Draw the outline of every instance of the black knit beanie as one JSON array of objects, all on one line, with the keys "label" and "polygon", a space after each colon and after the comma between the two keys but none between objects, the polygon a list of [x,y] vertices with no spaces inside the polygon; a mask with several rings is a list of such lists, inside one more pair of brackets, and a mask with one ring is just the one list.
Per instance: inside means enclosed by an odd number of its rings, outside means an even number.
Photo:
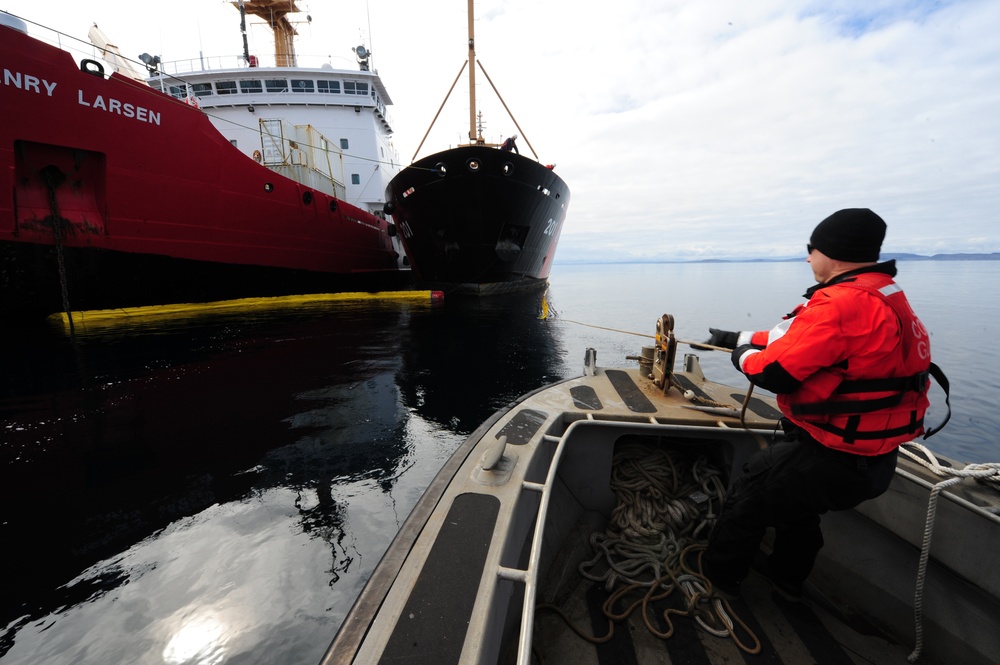
[{"label": "black knit beanie", "polygon": [[877,214],[866,208],[838,210],[818,224],[814,230],[810,239],[810,244],[831,259],[848,262],[861,263],[878,261],[881,246],[886,230],[886,224]]}]

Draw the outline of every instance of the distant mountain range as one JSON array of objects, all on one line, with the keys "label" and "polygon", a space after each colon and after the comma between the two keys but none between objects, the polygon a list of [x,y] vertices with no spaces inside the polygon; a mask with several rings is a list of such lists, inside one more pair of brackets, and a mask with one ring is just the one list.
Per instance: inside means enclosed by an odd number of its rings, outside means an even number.
[{"label": "distant mountain range", "polygon": [[902,261],[924,261],[928,260],[949,261],[991,261],[1000,260],[1000,252],[987,253],[964,254],[938,254],[930,256],[926,256],[913,254],[884,254],[882,260],[896,259]]},{"label": "distant mountain range", "polygon": [[[993,253],[957,254],[937,254],[929,256],[905,253],[883,253],[880,257],[880,261],[886,261],[894,259],[898,261],[995,261],[1000,260],[1000,252]],[[789,259],[782,259],[783,261],[802,260],[800,257]]]},{"label": "distant mountain range", "polygon": [[[609,260],[605,261],[557,260],[553,263],[566,264],[597,264],[664,263],[735,263],[804,261],[804,256],[787,258],[757,258],[735,259],[695,259],[685,260],[681,259],[656,261],[650,260]],[[883,253],[880,257],[880,261],[886,261],[894,259],[900,261],[1000,261],[1000,252],[993,253],[959,254],[936,254],[931,256],[903,253]]]}]

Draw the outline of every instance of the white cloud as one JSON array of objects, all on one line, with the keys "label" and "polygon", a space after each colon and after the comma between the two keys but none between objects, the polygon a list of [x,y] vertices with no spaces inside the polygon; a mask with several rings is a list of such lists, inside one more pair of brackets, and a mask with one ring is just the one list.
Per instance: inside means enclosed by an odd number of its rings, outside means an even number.
[{"label": "white cloud", "polygon": [[[522,154],[533,146],[543,163],[554,163],[572,190],[570,213],[561,238],[558,260],[613,256],[650,259],[799,255],[814,223],[841,207],[871,207],[889,222],[886,251],[915,253],[1000,251],[1000,3],[990,0],[943,2],[790,2],[783,0],[697,2],[620,0],[601,7],[551,0],[481,0],[477,2],[476,53],[522,128]],[[366,4],[299,3],[314,19],[300,27],[299,51],[351,59],[350,46],[366,42],[394,101],[395,142],[405,163],[414,153],[467,55],[465,1],[418,3],[407,0],[371,0]],[[8,11],[82,36],[93,20],[127,53],[237,53],[242,49],[236,11],[228,4],[180,0],[166,16],[138,16],[132,2],[79,3],[66,0],[20,0],[7,3]],[[468,128],[468,94],[463,75],[420,154],[427,154],[462,141]],[[497,141],[518,130],[493,95],[485,76],[476,74],[487,139]],[[256,27],[249,34],[254,50],[269,50],[269,33]]]}]

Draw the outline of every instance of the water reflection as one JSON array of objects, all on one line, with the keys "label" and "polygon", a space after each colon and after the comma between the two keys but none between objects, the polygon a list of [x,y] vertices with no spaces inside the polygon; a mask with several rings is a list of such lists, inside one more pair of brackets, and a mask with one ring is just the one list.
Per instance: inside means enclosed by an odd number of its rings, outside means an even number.
[{"label": "water reflection", "polygon": [[562,345],[551,324],[540,318],[544,293],[535,292],[488,298],[452,298],[434,316],[412,320],[409,330],[408,345],[401,350],[403,369],[399,376],[399,383],[405,403],[425,417],[460,432],[470,433],[496,410],[514,398],[560,378]]},{"label": "water reflection", "polygon": [[462,438],[504,403],[558,377],[560,345],[547,321],[539,320],[542,293],[487,300],[451,299],[440,305],[374,302],[121,320],[77,322],[72,340],[57,328],[2,332],[6,372],[0,386],[0,456],[5,482],[0,483],[0,535],[18,548],[3,548],[2,566],[14,572],[1,602],[0,662],[7,663],[131,662],[159,653],[166,663],[307,662],[319,660],[342,617],[420,493]]},{"label": "water reflection", "polygon": [[[349,502],[337,491],[356,483],[374,481],[369,491],[391,492],[401,472],[413,464],[406,424],[412,413],[403,404],[395,381],[411,321],[436,315],[429,305],[390,303],[81,329],[72,342],[50,330],[8,332],[5,348],[19,348],[20,354],[4,358],[8,372],[0,393],[3,565],[16,573],[4,593],[0,654],[5,662],[73,662],[81,654],[92,654],[97,634],[120,634],[118,622],[129,625],[124,642],[104,662],[130,661],[127,633],[136,631],[146,642],[132,646],[136,653],[162,652],[166,662],[220,662],[226,653],[253,653],[270,632],[286,632],[302,612],[322,612],[332,605],[317,588],[328,588],[350,570],[358,550],[346,516]],[[264,608],[241,621],[222,622],[222,609]],[[330,627],[311,622],[325,637],[288,650],[323,650]],[[290,564],[305,572],[293,584]],[[198,612],[217,603],[216,614],[201,616]],[[239,626],[231,635],[219,626]]]},{"label": "water reflection", "polygon": [[166,665],[216,665],[222,662],[226,655],[226,651],[223,638],[226,632],[225,626],[212,615],[189,618],[170,639],[163,653],[163,660]]}]

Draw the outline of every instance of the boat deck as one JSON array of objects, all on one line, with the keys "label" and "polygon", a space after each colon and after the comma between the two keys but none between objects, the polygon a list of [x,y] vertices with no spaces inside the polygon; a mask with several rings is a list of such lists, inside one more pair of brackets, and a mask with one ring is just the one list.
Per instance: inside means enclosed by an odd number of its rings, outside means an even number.
[{"label": "boat deck", "polygon": [[[709,583],[699,572],[698,558],[731,476],[748,457],[780,436],[774,400],[706,380],[695,355],[684,356],[684,372],[673,372],[666,391],[656,384],[659,358],[638,370],[599,368],[588,353],[583,376],[530,392],[483,423],[447,462],[411,513],[329,648],[323,665],[390,663],[539,665],[784,663],[789,664],[904,664],[919,645],[923,665],[995,662],[1000,644],[996,567],[1000,530],[995,491],[958,476],[935,504],[936,524],[933,548],[924,539],[936,474],[902,454],[889,491],[853,510],[823,514],[823,545],[800,603],[781,598],[757,572],[744,581],[740,599],[729,602],[712,597]],[[618,604],[605,602],[624,587],[625,577],[672,592],[642,604],[646,587],[627,588]],[[771,543],[766,536],[758,557],[766,557]],[[609,618],[620,614],[608,639]],[[921,607],[918,633],[915,607]]]},{"label": "boat deck", "polygon": [[[683,608],[678,592],[649,603],[645,612],[640,602],[644,588],[627,597],[631,608],[621,601],[616,602],[611,611],[627,617],[615,622],[610,639],[598,643],[592,638],[608,636],[610,620],[602,609],[609,595],[601,585],[576,574],[576,565],[569,565],[564,579],[542,590],[536,612],[532,662],[549,665],[565,663],[576,665],[730,665],[734,663],[767,663],[836,665],[906,663],[912,648],[893,640],[859,617],[846,614],[809,587],[802,602],[791,602],[774,592],[769,582],[754,571],[743,583],[741,598],[721,606],[734,620],[734,636],[715,636],[697,624],[693,617],[676,615]],[[589,552],[563,553],[564,557],[589,556]],[[516,661],[513,653],[500,662],[509,665]],[[573,540],[586,548],[587,538]],[[591,639],[576,634],[570,623]]]}]

